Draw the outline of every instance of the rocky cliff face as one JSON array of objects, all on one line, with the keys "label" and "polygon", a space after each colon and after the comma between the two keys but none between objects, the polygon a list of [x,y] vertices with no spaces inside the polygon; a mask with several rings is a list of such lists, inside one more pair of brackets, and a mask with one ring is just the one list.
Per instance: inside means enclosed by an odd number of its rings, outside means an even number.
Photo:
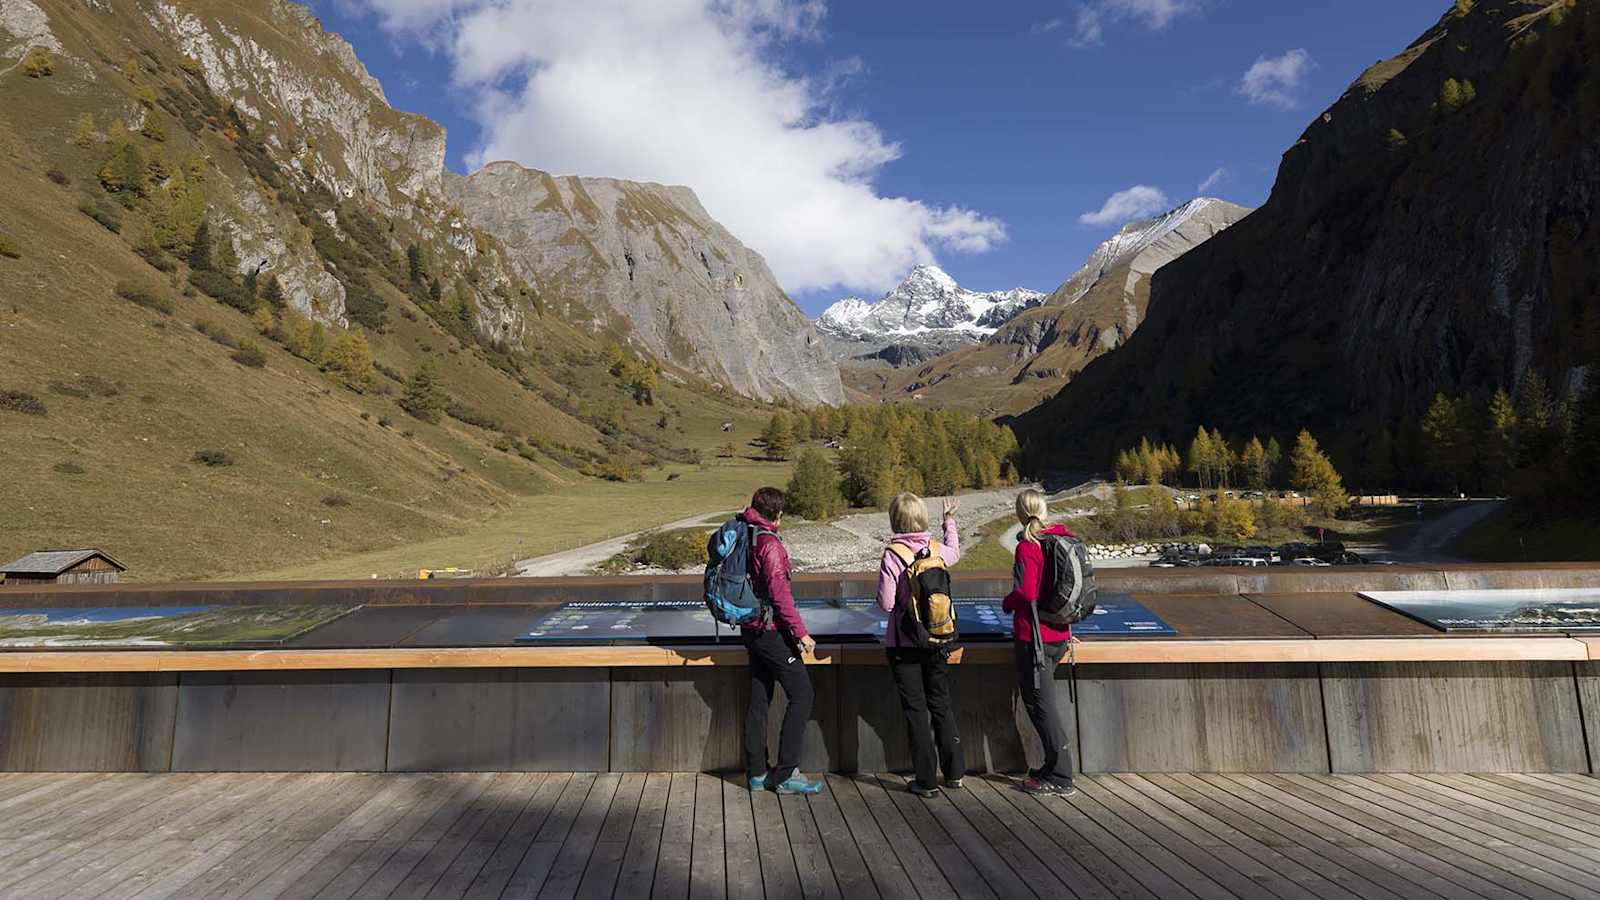
[{"label": "rocky cliff face", "polygon": [[[162,1],[136,5],[136,14],[190,60],[211,91],[232,105],[295,176],[308,187],[322,188],[340,199],[372,203],[386,214],[414,220],[432,230],[439,224],[425,207],[438,199],[445,152],[445,131],[428,119],[390,108],[379,82],[372,77],[343,38],[326,32],[306,8],[283,0],[217,10],[205,4]],[[232,193],[236,208],[218,210],[221,222],[232,227],[242,264],[253,267],[264,262],[277,275],[292,303],[305,312],[343,324],[346,290],[295,237],[297,223],[274,212],[275,205],[254,181],[239,181]]]},{"label": "rocky cliff face", "polygon": [[1091,360],[1123,344],[1143,322],[1153,273],[1247,216],[1249,209],[1214,198],[1199,198],[1160,216],[1130,223],[1092,252],[1087,262],[1048,296],[1032,302],[1005,318],[979,346],[964,346],[920,366],[913,375],[895,379],[881,375],[853,376],[852,383],[873,393],[908,393],[931,402],[972,407],[989,413],[1018,412],[1036,403],[1048,392],[1071,378]]},{"label": "rocky cliff face", "polygon": [[1600,38],[1600,6],[1540,0],[1481,0],[1464,13],[1454,9],[1404,52],[1365,71],[1285,154],[1270,201],[1244,221],[1156,273],[1147,320],[1125,346],[1091,365],[1063,391],[1019,421],[1042,465],[1074,458],[1104,462],[1112,448],[1141,436],[1176,440],[1202,421],[1230,432],[1310,427],[1351,461],[1378,430],[1417,418],[1434,393],[1513,388],[1530,368],[1569,391],[1581,378],[1587,349],[1576,336],[1600,314],[1600,256],[1595,217],[1600,200],[1600,79],[1594,53]]},{"label": "rocky cliff face", "polygon": [[[98,67],[71,57],[55,32],[73,31],[73,47],[105,28],[156,39],[180,58],[194,96],[157,97],[153,103],[126,103],[119,116],[136,132],[148,114],[181,117],[186,128],[222,127],[234,115],[262,149],[241,171],[219,166],[205,197],[213,229],[231,235],[242,270],[275,274],[291,306],[331,324],[347,325],[350,282],[317,248],[310,217],[320,217],[337,238],[348,238],[335,207],[368,209],[390,223],[389,240],[421,245],[442,287],[469,295],[474,328],[489,341],[520,345],[535,311],[534,294],[597,332],[630,331],[644,350],[758,400],[785,398],[809,404],[844,400],[836,368],[823,354],[818,335],[773,279],[763,260],[711,219],[690,190],[604,179],[558,179],[508,164],[495,164],[469,178],[445,177],[445,129],[423,117],[395,110],[345,39],[325,31],[307,8],[282,0],[248,4],[215,4],[193,0],[100,0],[86,9],[65,0],[0,1],[0,49],[41,46],[63,54],[61,62],[91,76]],[[208,95],[220,108],[200,109]]]},{"label": "rocky cliff face", "polygon": [[824,354],[819,336],[799,308],[783,293],[763,260],[709,216],[690,188],[598,178],[558,177],[509,162],[496,162],[469,176],[446,175],[445,193],[469,220],[503,241],[542,295],[552,300],[584,299],[629,321],[639,342],[651,352],[671,362],[723,382],[736,391],[760,399],[786,398],[807,404],[843,402],[843,391],[836,366]]},{"label": "rocky cliff face", "polygon": [[1019,313],[1041,303],[1045,294],[1024,288],[980,293],[962,287],[944,271],[933,265],[919,265],[895,288],[875,303],[852,297],[835,302],[817,318],[817,329],[827,338],[831,352],[839,359],[924,359],[931,355],[982,340]]},{"label": "rocky cliff face", "polygon": [[[1198,198],[1159,216],[1129,223],[1093,251],[1084,266],[1072,274],[1044,302],[1040,310],[998,333],[990,340],[1020,348],[1019,357],[1037,357],[1061,339],[1081,351],[1045,361],[1046,365],[1079,369],[1090,360],[1126,341],[1142,323],[1148,302],[1150,281],[1155,272],[1244,218],[1251,210],[1216,198]],[[1025,365],[1032,366],[1038,361],[1030,358]]]}]

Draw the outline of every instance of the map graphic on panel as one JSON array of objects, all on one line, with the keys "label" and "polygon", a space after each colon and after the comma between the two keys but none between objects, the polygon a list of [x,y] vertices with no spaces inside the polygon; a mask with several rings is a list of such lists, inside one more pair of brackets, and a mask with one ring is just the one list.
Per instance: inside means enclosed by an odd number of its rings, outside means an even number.
[{"label": "map graphic on panel", "polygon": [[209,647],[281,643],[347,614],[355,607],[324,605],[284,605],[280,606],[235,606],[0,609],[0,648],[14,649],[75,647]]},{"label": "map graphic on panel", "polygon": [[1600,630],[1600,589],[1502,589],[1498,590],[1414,591],[1372,591],[1359,593],[1362,597],[1443,631],[1492,631],[1553,632]]}]

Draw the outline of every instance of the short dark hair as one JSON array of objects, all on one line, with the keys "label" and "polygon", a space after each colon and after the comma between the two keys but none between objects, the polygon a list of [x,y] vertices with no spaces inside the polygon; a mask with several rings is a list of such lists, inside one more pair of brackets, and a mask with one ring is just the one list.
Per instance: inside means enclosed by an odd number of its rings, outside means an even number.
[{"label": "short dark hair", "polygon": [[769,486],[758,489],[753,496],[750,504],[760,515],[769,520],[774,520],[783,513],[786,500],[786,492],[776,487]]}]

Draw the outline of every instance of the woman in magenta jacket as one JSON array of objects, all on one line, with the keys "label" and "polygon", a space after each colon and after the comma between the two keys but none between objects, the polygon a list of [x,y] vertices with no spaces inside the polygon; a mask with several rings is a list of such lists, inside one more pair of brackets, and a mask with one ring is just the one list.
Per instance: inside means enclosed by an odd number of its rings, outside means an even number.
[{"label": "woman in magenta jacket", "polygon": [[1058,628],[1042,622],[1035,636],[1035,606],[1043,589],[1047,589],[1044,551],[1040,544],[1041,536],[1073,536],[1062,524],[1046,525],[1047,508],[1043,493],[1032,489],[1021,492],[1016,499],[1016,516],[1023,527],[1015,553],[1013,590],[1004,598],[1002,609],[1013,614],[1014,661],[1020,694],[1043,748],[1043,763],[1039,769],[1031,769],[1022,786],[1028,793],[1038,795],[1070,795],[1077,792],[1073,784],[1073,758],[1055,700],[1054,670],[1065,654],[1071,638],[1070,628]]},{"label": "woman in magenta jacket", "polygon": [[878,594],[879,606],[890,615],[884,638],[888,661],[906,720],[916,777],[908,789],[923,798],[939,795],[938,771],[943,769],[945,787],[960,789],[966,766],[956,720],[947,650],[910,647],[900,629],[906,607],[911,601],[911,588],[904,551],[913,557],[924,550],[938,553],[948,568],[960,559],[959,535],[954,515],[960,502],[947,498],[943,503],[942,542],[933,541],[929,532],[929,516],[924,500],[911,493],[900,493],[890,504],[890,523],[894,533],[881,561]]}]

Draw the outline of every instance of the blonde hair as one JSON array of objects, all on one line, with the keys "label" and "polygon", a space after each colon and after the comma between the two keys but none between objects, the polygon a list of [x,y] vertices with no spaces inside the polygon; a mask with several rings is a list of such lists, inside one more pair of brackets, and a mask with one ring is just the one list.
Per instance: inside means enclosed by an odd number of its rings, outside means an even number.
[{"label": "blonde hair", "polygon": [[1021,537],[1028,542],[1036,543],[1045,526],[1044,519],[1049,514],[1044,494],[1037,490],[1027,489],[1018,494],[1015,506],[1017,518],[1024,527]]},{"label": "blonde hair", "polygon": [[929,515],[924,501],[914,493],[902,492],[890,501],[889,516],[892,532],[899,534],[915,533],[927,531],[929,526]]}]

